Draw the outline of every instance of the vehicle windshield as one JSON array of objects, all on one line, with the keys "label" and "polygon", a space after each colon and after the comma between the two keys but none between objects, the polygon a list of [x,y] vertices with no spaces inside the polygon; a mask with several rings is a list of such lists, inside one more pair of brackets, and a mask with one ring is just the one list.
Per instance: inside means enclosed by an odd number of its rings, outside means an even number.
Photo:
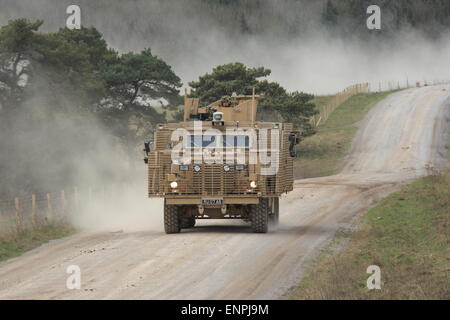
[{"label": "vehicle windshield", "polygon": [[226,147],[249,147],[249,136],[245,135],[225,135],[227,136],[223,136],[223,146]]},{"label": "vehicle windshield", "polygon": [[187,142],[187,146],[194,147],[204,147],[202,148],[211,147],[215,147],[216,145],[216,136],[212,135],[189,135],[188,138]]}]

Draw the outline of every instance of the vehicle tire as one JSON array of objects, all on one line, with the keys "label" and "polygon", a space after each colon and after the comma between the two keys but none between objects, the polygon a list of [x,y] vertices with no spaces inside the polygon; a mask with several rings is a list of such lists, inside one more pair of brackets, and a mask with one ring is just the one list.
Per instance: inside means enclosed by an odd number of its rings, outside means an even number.
[{"label": "vehicle tire", "polygon": [[181,228],[193,228],[195,225],[196,221],[195,217],[189,217],[182,219],[181,226]]},{"label": "vehicle tire", "polygon": [[181,229],[180,225],[179,212],[178,207],[175,205],[170,205],[164,204],[164,224],[165,232],[168,234],[179,233]]},{"label": "vehicle tire", "polygon": [[270,210],[271,212],[269,216],[269,221],[273,226],[277,226],[279,223],[279,198],[272,198],[271,201],[271,206]]},{"label": "vehicle tire", "polygon": [[251,223],[253,231],[253,232],[258,233],[266,233],[268,232],[269,214],[269,199],[267,198],[261,198],[259,204],[255,205],[252,205],[251,210]]}]

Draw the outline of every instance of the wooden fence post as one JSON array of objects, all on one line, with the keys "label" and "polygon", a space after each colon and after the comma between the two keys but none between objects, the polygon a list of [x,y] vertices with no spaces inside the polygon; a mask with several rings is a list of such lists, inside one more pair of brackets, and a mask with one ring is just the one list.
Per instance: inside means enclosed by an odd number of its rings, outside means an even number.
[{"label": "wooden fence post", "polygon": [[47,200],[47,218],[49,222],[53,220],[53,208],[51,198],[51,194],[49,193],[46,194]]},{"label": "wooden fence post", "polygon": [[92,192],[92,187],[89,187],[88,192],[88,201],[90,206],[92,202],[92,194],[93,190]]},{"label": "wooden fence post", "polygon": [[3,231],[7,230],[6,229],[4,225],[3,218],[2,210],[0,208],[0,236],[3,232]]},{"label": "wooden fence post", "polygon": [[77,212],[79,208],[79,201],[78,188],[76,187],[74,187],[74,207]]},{"label": "wooden fence post", "polygon": [[22,221],[20,204],[20,200],[17,196],[15,199],[15,212],[16,228],[19,233],[22,229]]},{"label": "wooden fence post", "polygon": [[65,216],[66,212],[66,201],[65,192],[63,189],[61,192],[61,215],[64,216]]},{"label": "wooden fence post", "polygon": [[31,212],[31,216],[33,228],[37,226],[36,213],[36,195],[34,194],[32,194]]}]

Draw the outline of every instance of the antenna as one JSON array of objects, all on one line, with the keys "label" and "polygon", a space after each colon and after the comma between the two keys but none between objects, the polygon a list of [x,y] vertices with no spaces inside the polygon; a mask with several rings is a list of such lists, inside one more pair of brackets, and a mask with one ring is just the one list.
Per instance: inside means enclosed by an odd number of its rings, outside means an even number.
[{"label": "antenna", "polygon": [[186,86],[184,90],[185,91],[184,98],[184,121],[187,121],[189,119],[190,113],[190,107],[188,110],[187,100],[188,90]]},{"label": "antenna", "polygon": [[255,119],[255,112],[256,114],[255,109],[255,87],[253,87],[252,90],[252,126],[253,126]]}]

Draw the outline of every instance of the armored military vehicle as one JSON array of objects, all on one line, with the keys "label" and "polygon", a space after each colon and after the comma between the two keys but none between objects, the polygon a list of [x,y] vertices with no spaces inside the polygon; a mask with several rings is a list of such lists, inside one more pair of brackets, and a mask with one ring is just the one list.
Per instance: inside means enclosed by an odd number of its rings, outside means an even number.
[{"label": "armored military vehicle", "polygon": [[254,232],[267,233],[270,225],[277,225],[279,218],[279,196],[293,189],[293,158],[295,154],[294,148],[298,141],[298,134],[290,123],[256,121],[257,102],[260,97],[254,91],[252,95],[245,96],[233,94],[208,105],[202,106],[198,98],[189,98],[185,94],[184,113],[184,121],[179,123],[158,124],[153,141],[145,144],[146,162],[148,166],[148,197],[164,197],[164,225],[166,233],[178,233],[181,229],[194,227],[197,219],[241,219],[250,223]]}]

